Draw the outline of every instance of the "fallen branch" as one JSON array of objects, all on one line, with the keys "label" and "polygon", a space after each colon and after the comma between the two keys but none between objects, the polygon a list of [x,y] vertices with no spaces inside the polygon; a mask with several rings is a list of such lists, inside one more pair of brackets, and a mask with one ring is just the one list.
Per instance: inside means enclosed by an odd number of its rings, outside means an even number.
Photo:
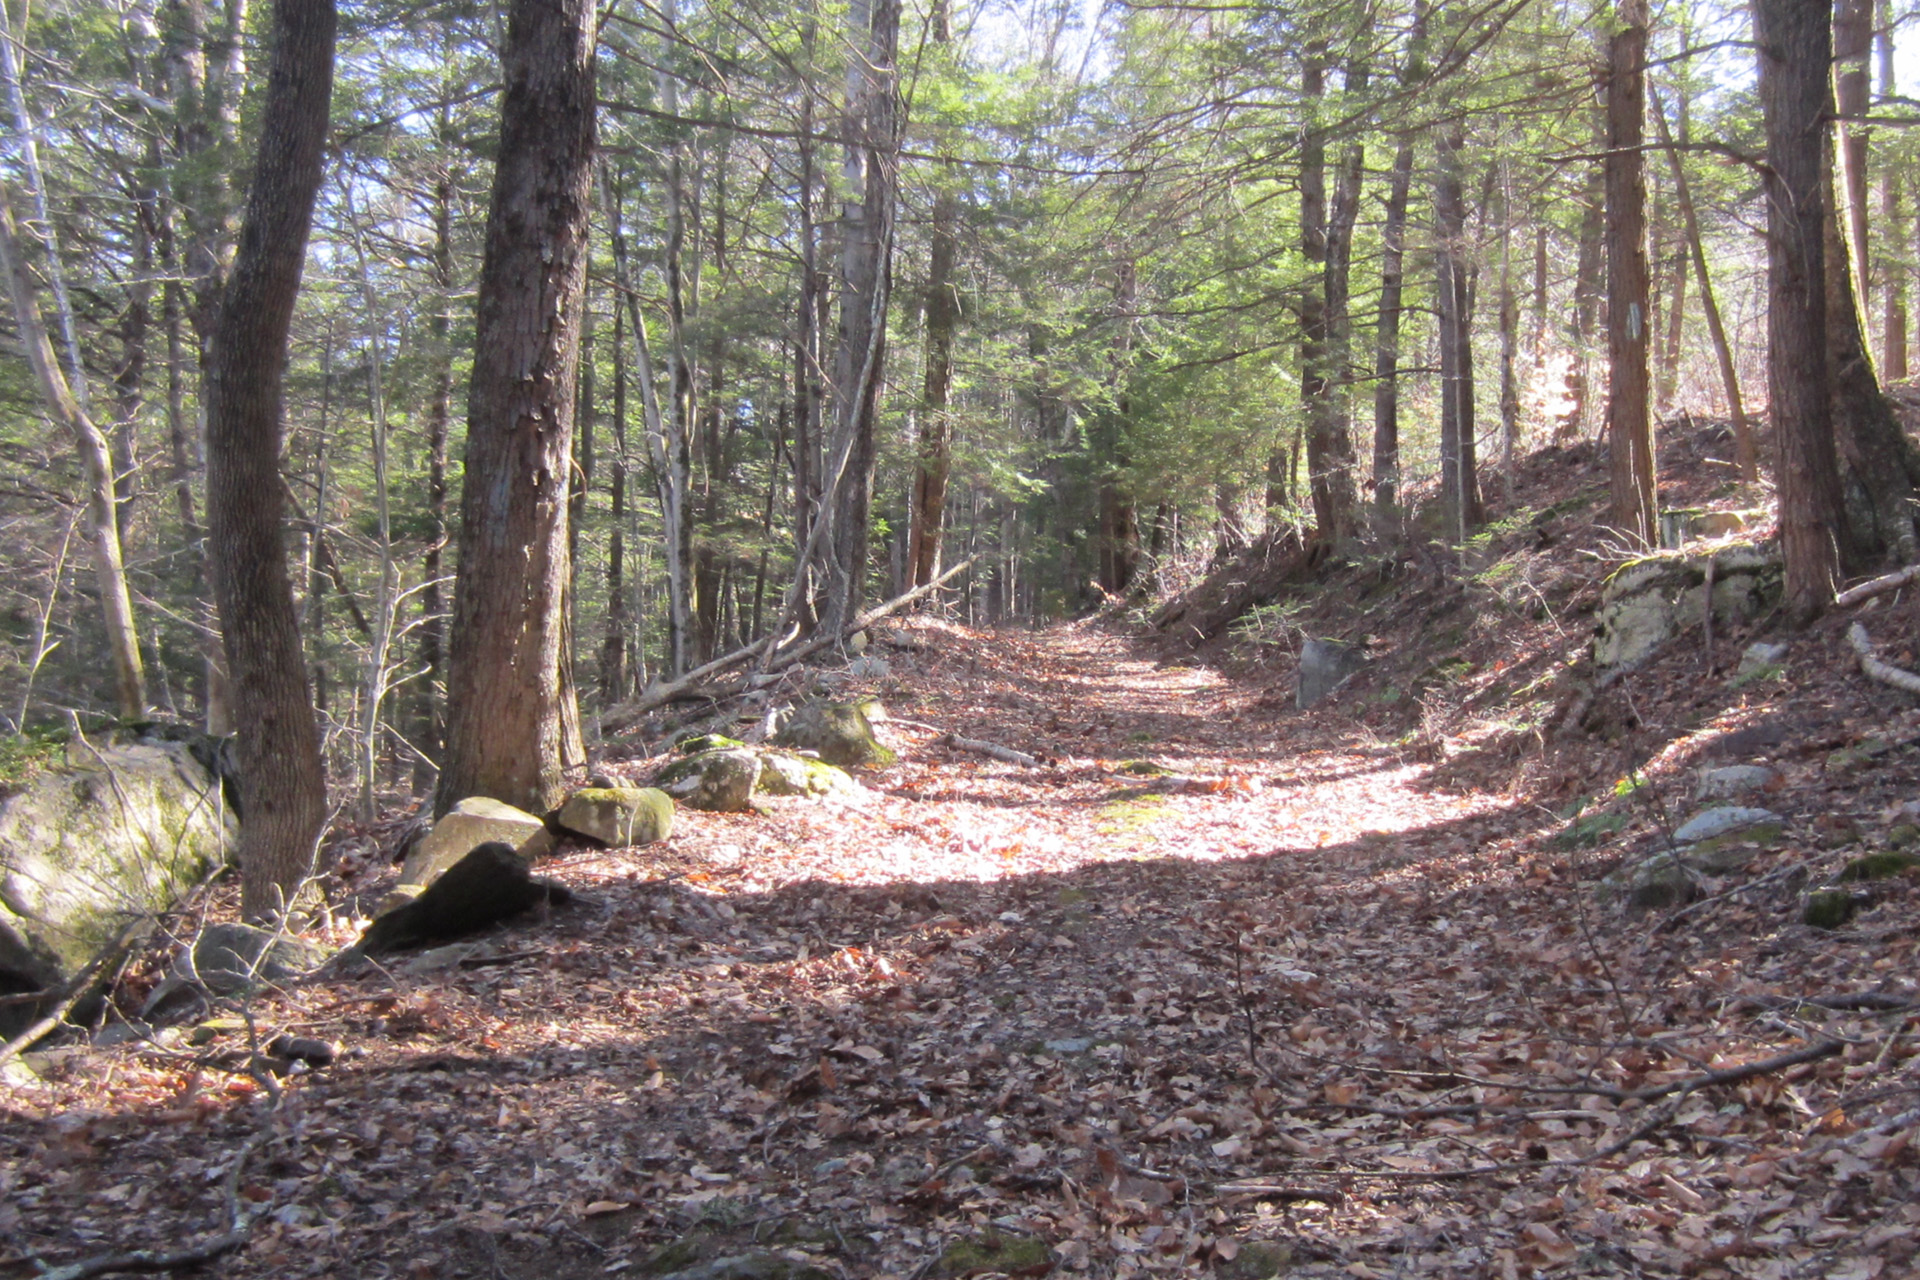
[{"label": "fallen branch", "polygon": [[1920,676],[1882,661],[1875,655],[1872,643],[1864,627],[1857,622],[1848,627],[1847,640],[1858,656],[1863,673],[1870,678],[1909,693],[1920,695]]},{"label": "fallen branch", "polygon": [[1915,564],[1857,585],[1839,593],[1835,598],[1835,605],[1842,607],[1847,607],[1904,585],[1920,576],[1920,564]]},{"label": "fallen branch", "polygon": [[1024,767],[1036,767],[1041,763],[1039,759],[1029,754],[993,743],[964,737],[953,733],[949,733],[936,740],[935,745],[945,745],[960,750],[984,755],[997,760]]},{"label": "fallen branch", "polygon": [[[690,696],[706,680],[762,656],[776,642],[776,635],[770,635],[750,645],[721,656],[672,681],[652,686],[633,702],[610,710],[601,718],[605,729],[617,731],[657,707]],[[921,600],[973,564],[978,557],[972,557],[954,564],[934,580],[856,616],[835,633],[816,636],[790,649],[775,653],[765,664],[765,672],[777,671],[819,651],[838,644],[884,618]]]}]

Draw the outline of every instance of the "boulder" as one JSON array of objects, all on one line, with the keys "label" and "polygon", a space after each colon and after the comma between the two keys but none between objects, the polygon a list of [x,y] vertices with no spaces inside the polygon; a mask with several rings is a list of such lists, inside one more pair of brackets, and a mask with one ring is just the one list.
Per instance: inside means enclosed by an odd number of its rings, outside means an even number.
[{"label": "boulder", "polygon": [[1686,845],[1696,845],[1712,840],[1737,837],[1752,841],[1777,841],[1784,828],[1784,820],[1777,814],[1767,809],[1741,806],[1725,806],[1702,811],[1674,832],[1674,842]]},{"label": "boulder", "polygon": [[570,903],[573,896],[565,887],[530,877],[530,863],[505,842],[483,842],[445,870],[418,897],[377,917],[352,951],[365,956],[455,939],[538,905]]},{"label": "boulder", "polygon": [[692,754],[666,766],[654,778],[654,786],[689,808],[718,812],[747,812],[752,810],[752,798],[762,771],[761,758],[756,752],[743,748],[722,748]]},{"label": "boulder", "polygon": [[1784,662],[1789,652],[1789,645],[1785,643],[1756,642],[1748,645],[1741,655],[1736,672],[1736,677],[1751,677],[1769,667],[1778,665]]},{"label": "boulder", "polygon": [[1781,780],[1777,770],[1761,765],[1734,765],[1701,770],[1697,776],[1695,792],[1697,798],[1702,800],[1735,798],[1739,796],[1772,788]]},{"label": "boulder", "polygon": [[146,1016],[183,990],[202,990],[216,996],[237,994],[260,985],[285,981],[315,970],[326,961],[332,952],[301,938],[240,923],[218,923],[205,928],[190,947],[183,947],[176,955],[165,978],[144,1003],[141,1016]]},{"label": "boulder", "polygon": [[673,802],[667,794],[655,788],[619,787],[589,787],[576,791],[567,798],[556,819],[558,825],[573,833],[590,838],[608,847],[624,847],[644,845],[669,837],[672,828]]},{"label": "boulder", "polygon": [[868,700],[845,702],[814,700],[799,705],[773,739],[774,745],[812,752],[826,762],[844,767],[883,767],[896,763],[897,754],[878,742],[872,730],[868,707],[879,705]]},{"label": "boulder", "polygon": [[1663,854],[1630,868],[1615,872],[1601,881],[1602,896],[1624,896],[1629,906],[1637,910],[1658,910],[1686,904],[1698,897],[1699,887],[1694,874],[1686,864],[1671,855]]},{"label": "boulder", "polygon": [[1749,544],[1734,544],[1714,552],[1710,557],[1675,554],[1653,556],[1630,562],[1612,575],[1603,589],[1593,650],[1594,663],[1602,669],[1636,664],[1681,631],[1700,625],[1706,615],[1706,572],[1709,561],[1713,567],[1712,613],[1717,624],[1751,620],[1776,605],[1781,596],[1782,568],[1778,559]]},{"label": "boulder", "polygon": [[786,751],[764,750],[758,753],[762,766],[756,793],[764,796],[822,798],[852,795],[860,790],[859,784],[840,767]]},{"label": "boulder", "polygon": [[1309,708],[1325,698],[1365,665],[1364,651],[1360,647],[1323,639],[1308,639],[1303,646],[1299,662],[1296,707],[1303,710]]},{"label": "boulder", "polygon": [[518,850],[530,840],[540,837],[545,831],[544,821],[515,807],[488,797],[474,796],[459,801],[407,855],[399,879],[402,894],[409,885],[424,888],[478,846],[495,840]]},{"label": "boulder", "polygon": [[[90,747],[77,743],[66,764],[46,769],[0,806],[0,990],[31,991],[61,987],[126,927],[129,917],[162,913],[229,856],[237,836],[237,820],[224,801],[221,783],[183,742],[154,742]],[[35,1010],[17,1005],[0,1022],[26,1024]]]}]

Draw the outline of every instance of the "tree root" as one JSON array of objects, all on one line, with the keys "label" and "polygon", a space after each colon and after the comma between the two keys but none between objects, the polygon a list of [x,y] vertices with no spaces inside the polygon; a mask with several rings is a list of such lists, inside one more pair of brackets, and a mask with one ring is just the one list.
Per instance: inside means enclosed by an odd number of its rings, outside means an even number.
[{"label": "tree root", "polygon": [[1920,695],[1920,676],[1885,662],[1876,656],[1872,643],[1864,627],[1856,622],[1849,627],[1846,637],[1859,658],[1862,671],[1869,678],[1912,694]]}]

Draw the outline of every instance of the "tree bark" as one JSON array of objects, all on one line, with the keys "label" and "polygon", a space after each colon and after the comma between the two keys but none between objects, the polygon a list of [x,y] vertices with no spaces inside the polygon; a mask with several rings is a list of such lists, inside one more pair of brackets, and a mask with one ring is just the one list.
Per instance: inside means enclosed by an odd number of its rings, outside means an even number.
[{"label": "tree bark", "polygon": [[480,282],[450,658],[447,748],[434,804],[440,814],[466,795],[487,795],[538,813],[554,807],[562,793],[565,741],[561,670],[567,543],[566,507],[595,143],[594,8],[590,0],[514,0],[507,21],[500,139]]},{"label": "tree bark", "polygon": [[1837,190],[1839,224],[1849,256],[1851,291],[1862,309],[1869,300],[1869,253],[1868,162],[1871,129],[1862,121],[1870,106],[1873,0],[1833,0],[1833,75],[1838,179]]},{"label": "tree bark", "polygon": [[1845,525],[1830,417],[1823,214],[1824,206],[1823,121],[1831,105],[1828,76],[1831,59],[1830,10],[1825,0],[1754,0],[1753,11],[1768,159],[1766,175],[1769,300],[1768,372],[1771,409],[1777,448],[1777,476],[1787,611],[1797,620],[1808,620],[1822,612],[1833,598]]},{"label": "tree bark", "polygon": [[827,480],[825,497],[833,507],[821,620],[828,631],[836,631],[862,608],[866,587],[871,493],[875,463],[878,408],[885,361],[885,323],[890,289],[899,112],[896,60],[901,11],[899,0],[854,0],[849,11],[849,32],[857,53],[850,68],[846,119],[845,198],[842,214],[841,294],[833,382],[837,466]]},{"label": "tree bark", "polygon": [[1608,144],[1605,165],[1607,228],[1609,366],[1608,434],[1610,445],[1611,522],[1616,529],[1641,548],[1654,546],[1657,536],[1653,438],[1648,401],[1649,289],[1646,253],[1645,194],[1642,153],[1647,12],[1644,0],[1629,0],[1620,6],[1622,27],[1610,36],[1607,99]]},{"label": "tree bark", "polygon": [[1843,232],[1841,199],[1831,183],[1822,183],[1828,202],[1824,221],[1827,316],[1827,367],[1833,428],[1851,540],[1840,543],[1843,566],[1851,570],[1864,570],[1885,553],[1904,564],[1920,556],[1914,529],[1914,477],[1920,474],[1920,458],[1897,422],[1875,376],[1866,342],[1859,300],[1854,293],[1849,249]]},{"label": "tree bark", "polygon": [[[938,574],[951,462],[952,429],[949,405],[954,368],[953,339],[962,313],[954,275],[960,202],[951,185],[955,179],[949,164],[940,175],[945,179],[935,196],[930,233],[928,276],[924,305],[925,327],[925,368],[909,537],[907,587],[924,586]],[[944,50],[952,44],[950,6],[947,0],[935,0],[929,18],[930,38]]]},{"label": "tree bark", "polygon": [[221,295],[207,358],[208,528],[214,583],[240,727],[242,911],[248,918],[263,918],[292,905],[312,867],[325,814],[325,779],[283,541],[284,489],[279,471],[288,340],[316,193],[322,178],[332,79],[336,12],[333,0],[274,0],[272,44],[257,163],[248,193],[235,258]]}]

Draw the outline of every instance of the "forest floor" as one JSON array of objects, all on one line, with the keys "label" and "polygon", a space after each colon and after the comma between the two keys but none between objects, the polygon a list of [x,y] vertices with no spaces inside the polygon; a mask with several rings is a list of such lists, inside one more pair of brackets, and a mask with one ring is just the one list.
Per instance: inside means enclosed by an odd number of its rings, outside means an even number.
[{"label": "forest floor", "polygon": [[[277,1079],[249,1069],[245,1026],[215,1024],[209,1043],[71,1049],[42,1058],[43,1082],[0,1088],[0,1278],[131,1249],[186,1249],[221,1235],[235,1211],[255,1221],[249,1241],[210,1264],[222,1277],[704,1277],[1037,1275],[1873,1277],[1915,1274],[1920,1158],[1910,1145],[1920,1102],[1920,886],[1897,876],[1836,932],[1800,923],[1803,893],[1913,819],[1920,717],[1843,659],[1836,625],[1800,639],[1785,670],[1744,684],[1730,678],[1739,636],[1708,675],[1696,650],[1666,656],[1571,736],[1523,735],[1475,691],[1510,674],[1488,660],[1425,701],[1385,697],[1383,676],[1307,713],[1293,710],[1283,656],[1207,665],[1093,622],[1014,632],[915,619],[879,635],[896,766],[867,774],[854,802],[745,816],[681,812],[671,840],[637,850],[566,848],[543,869],[584,901],[450,948],[252,998],[243,1011],[262,1039],[285,1029],[345,1045],[334,1065]],[[1694,905],[1635,913],[1597,891],[1603,874],[1651,850],[1686,810],[1699,764],[1768,762],[1782,777],[1763,802],[1787,817],[1787,838]],[[937,745],[947,731],[1039,755],[1031,768]],[[1875,634],[1916,635],[1911,602],[1885,610]],[[347,887],[373,894],[393,873],[379,858]],[[1571,610],[1550,613],[1569,652],[1581,643]],[[1388,640],[1411,652],[1424,611]],[[1541,705],[1565,694],[1530,679]]]}]

